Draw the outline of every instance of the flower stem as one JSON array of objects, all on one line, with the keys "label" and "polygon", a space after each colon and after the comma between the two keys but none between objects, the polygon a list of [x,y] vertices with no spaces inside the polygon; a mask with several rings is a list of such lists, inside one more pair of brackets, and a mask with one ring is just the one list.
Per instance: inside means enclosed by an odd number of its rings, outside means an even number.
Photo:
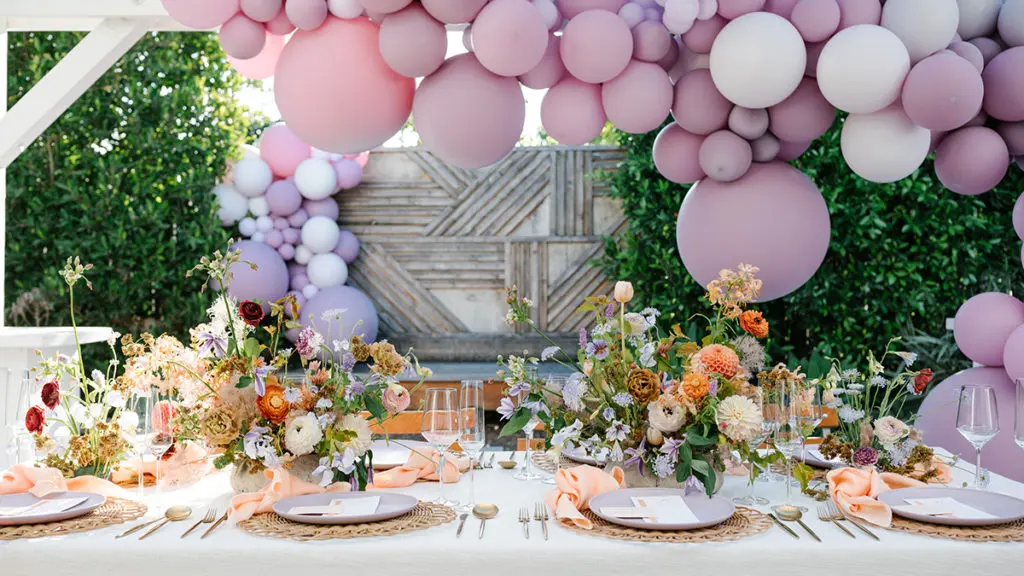
[{"label": "flower stem", "polygon": [[83,387],[85,386],[85,374],[84,361],[81,350],[74,310],[74,291],[73,286],[69,286],[70,306],[70,316],[73,329],[73,333],[76,345],[78,356],[80,375],[79,380]]}]

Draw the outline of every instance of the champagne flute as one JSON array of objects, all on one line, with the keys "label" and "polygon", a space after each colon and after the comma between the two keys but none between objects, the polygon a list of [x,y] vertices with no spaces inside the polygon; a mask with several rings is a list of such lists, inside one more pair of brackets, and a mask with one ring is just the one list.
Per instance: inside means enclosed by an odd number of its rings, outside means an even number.
[{"label": "champagne flute", "polygon": [[[749,449],[754,452],[772,435],[776,427],[776,421],[772,414],[778,407],[772,404],[768,393],[762,389],[757,388],[755,394],[751,399],[761,407],[762,419],[760,431],[752,438],[748,442]],[[749,491],[747,496],[733,498],[734,503],[747,506],[761,506],[770,503],[767,499],[756,495],[755,469],[757,465],[752,461],[747,463],[750,469]]]},{"label": "champagne flute", "polygon": [[156,493],[160,494],[161,490],[160,481],[160,462],[166,452],[170,449],[174,442],[172,426],[172,421],[176,414],[176,410],[169,394],[164,392],[159,387],[153,386],[150,391],[146,413],[146,435],[148,447],[155,458],[156,472]]},{"label": "champagne flute", "polygon": [[433,388],[427,390],[426,402],[423,416],[422,435],[438,454],[439,460],[437,471],[439,482],[438,497],[432,502],[448,506],[455,506],[459,502],[446,499],[444,495],[444,479],[443,475],[446,464],[446,452],[450,446],[460,438],[462,428],[459,415],[459,391],[452,388]]},{"label": "champagne flute", "polygon": [[[547,384],[545,393],[549,392],[554,393],[560,393],[568,382],[568,378],[564,376],[549,376],[547,379]],[[556,481],[557,473],[560,469],[561,457],[561,453],[564,444],[553,445],[555,469],[551,476],[544,479],[543,482],[546,484],[555,485]],[[551,433],[556,432],[552,429]]]},{"label": "champagne flute", "polygon": [[800,402],[798,395],[800,391],[796,382],[785,382],[776,387],[777,408],[772,408],[779,411],[779,426],[775,435],[776,446],[785,457],[786,471],[786,497],[784,505],[773,506],[773,511],[789,515],[793,509],[799,509],[802,513],[807,508],[795,506],[792,502],[792,490],[793,484],[790,480],[792,473],[792,460],[799,452],[803,439],[801,422],[797,417],[797,406],[793,405]]},{"label": "champagne flute", "polygon": [[1015,424],[1015,443],[1024,450],[1024,379],[1016,379],[1016,386]]},{"label": "champagne flute", "polygon": [[991,386],[966,385],[961,388],[960,393],[956,421],[957,430],[976,449],[976,463],[975,488],[980,490],[984,488],[982,480],[981,453],[983,448],[999,431],[998,409],[995,391]]},{"label": "champagne flute", "polygon": [[[28,431],[25,424],[25,416],[32,404],[32,397],[35,390],[28,370],[25,370],[23,377],[18,388],[15,415],[6,427],[8,465],[23,463],[31,463],[34,459],[34,441],[32,435]],[[0,406],[4,411],[5,418],[9,415],[6,407]],[[0,368],[6,376],[8,369]],[[8,378],[4,378],[5,383]]]},{"label": "champagne flute", "polygon": [[795,416],[801,432],[801,443],[800,454],[801,460],[806,461],[807,454],[806,447],[806,440],[814,431],[823,420],[823,413],[820,389],[816,386],[812,385],[805,388],[800,388],[795,391]]},{"label": "champagne flute", "polygon": [[486,441],[485,414],[483,384],[482,380],[465,380],[461,382],[460,399],[461,423],[461,435],[458,442],[470,459],[470,502],[463,507],[467,512],[471,510],[475,504],[475,473],[476,465]]},{"label": "champagne flute", "polygon": [[[532,448],[533,432],[540,423],[539,418],[534,414],[523,428],[527,441],[526,445],[525,462],[524,469],[514,475],[514,479],[525,481],[537,480],[541,477],[533,472],[532,457]],[[526,390],[518,396],[518,405],[521,405],[528,400],[530,390]]]}]

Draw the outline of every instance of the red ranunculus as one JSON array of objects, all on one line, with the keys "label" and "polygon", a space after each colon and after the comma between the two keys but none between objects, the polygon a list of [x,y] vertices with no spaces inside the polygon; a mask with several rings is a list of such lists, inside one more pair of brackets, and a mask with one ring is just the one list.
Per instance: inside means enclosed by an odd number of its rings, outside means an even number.
[{"label": "red ranunculus", "polygon": [[60,389],[56,380],[50,380],[43,385],[41,393],[41,397],[42,401],[47,408],[54,410],[60,402]]},{"label": "red ranunculus", "polygon": [[239,308],[239,314],[242,320],[247,324],[251,326],[258,326],[264,317],[264,311],[261,305],[252,301],[247,300],[240,303]]},{"label": "red ranunculus", "polygon": [[27,430],[31,433],[40,433],[43,431],[45,420],[45,416],[42,408],[35,406],[30,407],[25,416],[25,425]]},{"label": "red ranunculus", "polygon": [[929,368],[925,368],[914,378],[914,393],[919,395],[924,393],[934,376],[933,370]]}]

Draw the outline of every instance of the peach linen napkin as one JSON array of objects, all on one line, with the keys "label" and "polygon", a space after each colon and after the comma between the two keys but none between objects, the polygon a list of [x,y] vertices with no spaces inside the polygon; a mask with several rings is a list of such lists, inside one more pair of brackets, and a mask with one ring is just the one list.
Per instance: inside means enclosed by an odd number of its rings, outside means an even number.
[{"label": "peach linen napkin", "polygon": [[546,505],[553,510],[557,520],[564,524],[573,524],[588,531],[593,528],[592,522],[580,513],[588,508],[590,500],[597,495],[625,487],[623,470],[618,467],[613,468],[610,474],[587,464],[567,469],[559,469],[555,475],[556,488],[545,496]]},{"label": "peach linen napkin", "polygon": [[351,486],[347,483],[334,483],[325,488],[321,486],[300,480],[286,470],[278,468],[264,470],[265,475],[271,482],[258,492],[237,494],[232,498],[228,511],[229,516],[228,522],[233,525],[248,519],[257,514],[272,512],[273,505],[282,500],[299,496],[332,492],[348,492]]},{"label": "peach linen napkin", "polygon": [[11,494],[28,492],[37,497],[41,498],[51,493],[69,491],[93,493],[111,497],[128,497],[127,492],[111,482],[92,476],[83,476],[69,479],[65,479],[60,471],[53,468],[43,467],[36,467],[20,464],[16,464],[0,475],[0,494]]},{"label": "peach linen napkin", "polygon": [[[887,527],[892,523],[892,511],[888,505],[877,500],[878,495],[886,491],[903,488],[925,486],[926,484],[918,480],[892,473],[878,473],[876,469],[841,468],[830,471],[827,476],[830,495],[841,511],[850,516],[860,518],[878,526]],[[948,483],[951,478],[951,471],[948,465],[937,460],[934,464],[939,470],[939,475],[933,483]]]},{"label": "peach linen napkin", "polygon": [[[419,480],[438,481],[437,466],[438,455],[434,449],[418,451],[413,449],[405,465],[385,471],[374,473],[373,482],[367,489],[377,489],[398,488],[410,486]],[[462,472],[468,470],[469,464],[469,458],[462,456],[447,458],[444,470],[444,483],[456,483],[460,478]]]},{"label": "peach linen napkin", "polygon": [[[161,460],[159,467],[161,487],[172,487],[192,484],[213,471],[214,467],[206,450],[198,444],[191,442],[186,442],[183,449],[177,450],[173,456],[165,460]],[[117,484],[132,484],[137,483],[137,478],[141,463],[136,459],[121,462],[119,467],[111,473],[111,481]],[[157,464],[155,460],[148,460],[141,464],[141,470],[144,477],[151,478],[155,481],[157,469]]]}]

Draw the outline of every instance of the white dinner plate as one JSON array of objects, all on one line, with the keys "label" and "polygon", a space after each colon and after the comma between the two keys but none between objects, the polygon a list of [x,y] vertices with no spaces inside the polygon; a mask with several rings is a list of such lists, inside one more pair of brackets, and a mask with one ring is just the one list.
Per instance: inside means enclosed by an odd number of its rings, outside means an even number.
[{"label": "white dinner plate", "polygon": [[[643,530],[692,530],[717,525],[729,519],[735,513],[735,507],[731,501],[719,496],[707,497],[704,493],[694,491],[687,495],[684,489],[657,488],[627,488],[604,493],[590,499],[589,506],[592,512],[599,517],[611,523]],[[601,507],[634,507],[631,497],[654,497],[681,496],[687,505],[697,518],[697,522],[675,523],[649,523],[641,518],[620,518],[601,514]]]},{"label": "white dinner plate", "polygon": [[[386,520],[407,514],[418,504],[418,498],[404,494],[379,491],[367,492],[327,493],[302,496],[286,499],[276,503],[273,507],[274,512],[288,520],[299,523],[325,525],[335,525],[369,523]],[[380,503],[375,513],[358,516],[330,516],[296,515],[288,511],[297,506],[326,506],[333,500],[366,498],[368,497],[380,497]]]},{"label": "white dinner plate", "polygon": [[[71,498],[86,498],[86,500],[71,508],[61,512],[45,514],[31,514],[14,517],[0,517],[0,526],[9,526],[35,524],[60,521],[80,517],[93,511],[105,502],[105,497],[98,494],[79,492],[56,492],[43,497],[42,500]],[[19,507],[31,505],[41,500],[30,493],[17,493],[19,494],[0,495],[0,507]]]},{"label": "white dinner plate", "polygon": [[[941,487],[916,487],[888,491],[878,495],[878,500],[890,506],[895,515],[926,523],[956,526],[987,526],[1011,523],[1024,518],[1024,501],[1001,493],[961,488]],[[906,505],[907,498],[912,499],[941,498],[951,498],[961,503],[993,516],[993,518],[974,519],[943,516],[922,515],[897,509],[896,507]]]},{"label": "white dinner plate", "polygon": [[381,439],[373,441],[371,448],[373,452],[373,468],[376,470],[386,470],[397,467],[402,466],[406,464],[412,449],[425,453],[431,450],[430,446],[426,442],[411,440],[393,440],[389,442]]},{"label": "white dinner plate", "polygon": [[584,464],[594,466],[600,466],[597,460],[585,454],[564,452],[562,454],[565,458],[569,460],[580,464]]},{"label": "white dinner plate", "polygon": [[824,457],[817,448],[808,447],[806,451],[806,455],[802,459],[804,463],[814,468],[831,469],[841,468],[847,465],[840,460],[837,459],[829,460]]}]

